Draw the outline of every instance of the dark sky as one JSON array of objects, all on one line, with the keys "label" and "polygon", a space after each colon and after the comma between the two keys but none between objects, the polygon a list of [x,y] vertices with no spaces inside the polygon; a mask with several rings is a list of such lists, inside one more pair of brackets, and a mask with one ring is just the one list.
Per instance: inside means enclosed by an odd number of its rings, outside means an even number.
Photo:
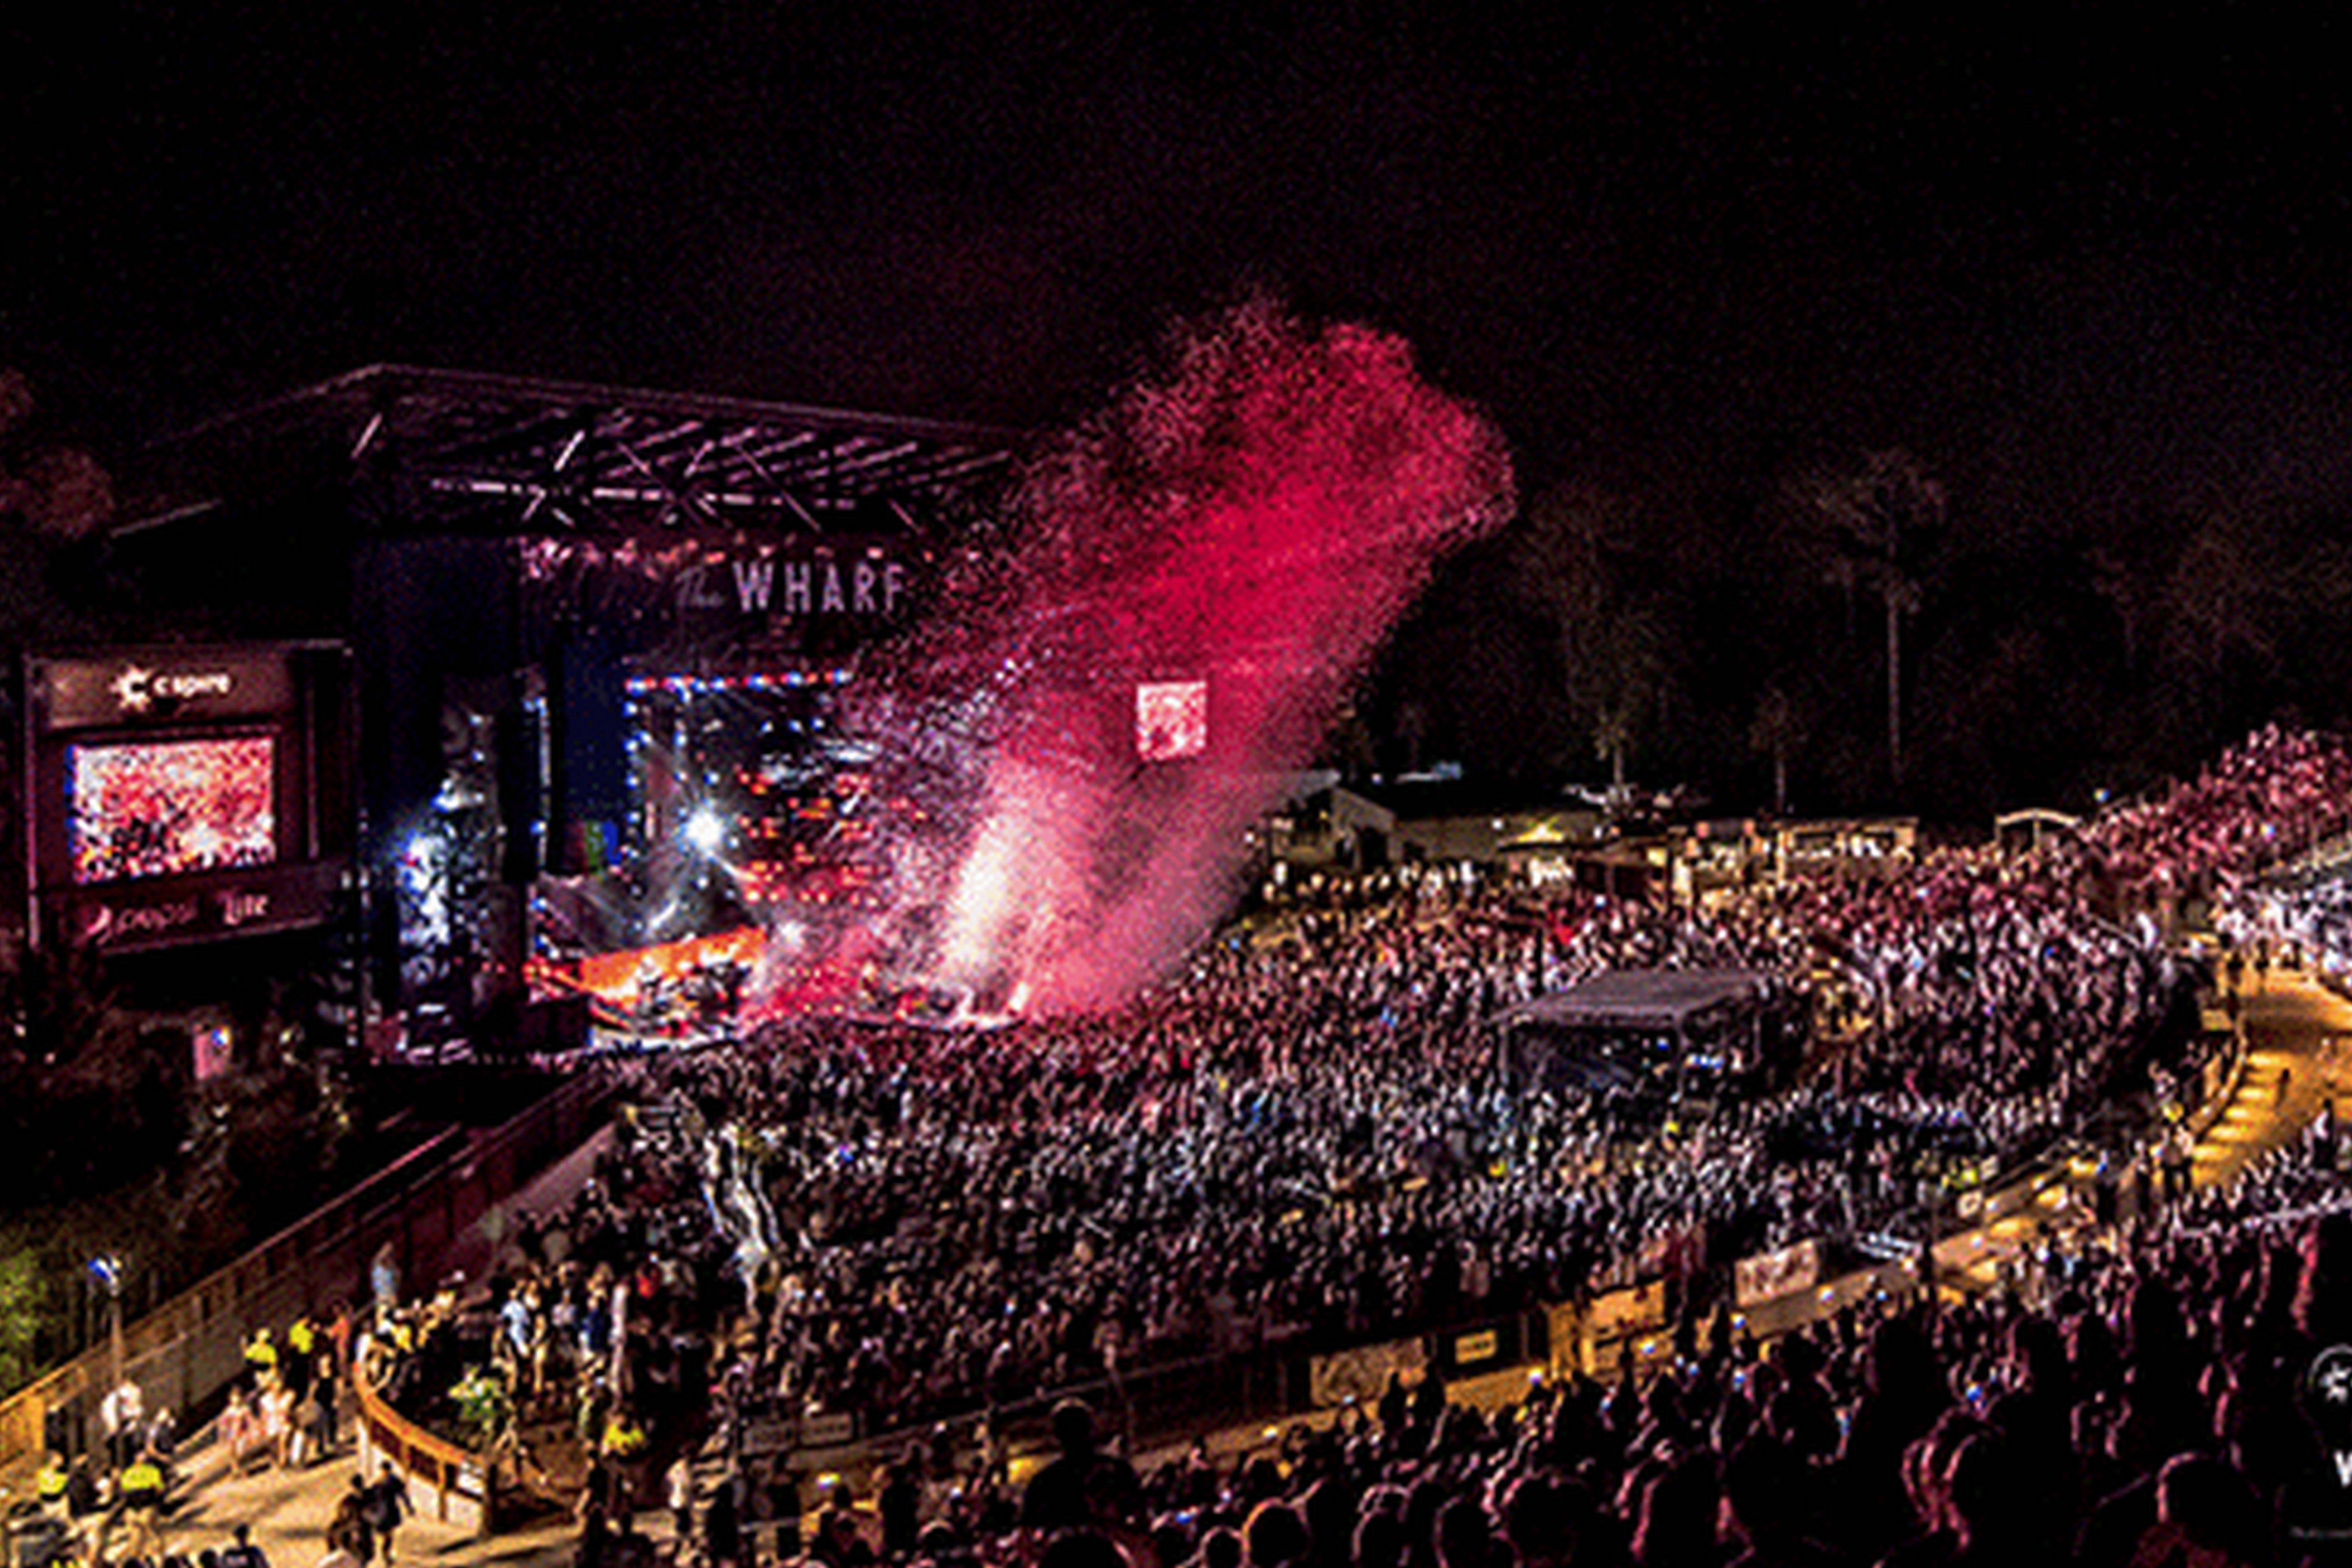
[{"label": "dark sky", "polygon": [[1953,7],[1966,21],[1921,20],[1914,5],[1635,6],[1538,21],[1366,1],[1256,7],[1040,0],[979,5],[121,5],[15,10],[0,29],[0,353],[117,442],[378,360],[526,372],[959,418],[1046,425],[1090,406],[1167,319],[1265,284],[1306,308],[1402,331],[1434,379],[1495,414],[1535,483],[1563,478],[1727,506],[1801,450],[1909,443],[2003,526],[2057,526],[2252,488],[2335,491],[2352,469],[2345,27],[2217,9],[2173,22],[2145,10]]}]

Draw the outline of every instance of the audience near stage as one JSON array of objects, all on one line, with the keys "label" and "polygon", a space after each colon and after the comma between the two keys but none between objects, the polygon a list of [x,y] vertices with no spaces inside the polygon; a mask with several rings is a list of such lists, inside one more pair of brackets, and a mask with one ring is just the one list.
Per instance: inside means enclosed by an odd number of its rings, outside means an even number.
[{"label": "audience near stage", "polygon": [[[2000,1293],[1957,1305],[1860,1309],[1782,1339],[1762,1354],[1738,1342],[1708,1345],[1646,1384],[1571,1378],[1493,1416],[1428,1397],[1392,1401],[1220,1468],[1196,1455],[1125,1484],[1090,1488],[1085,1521],[1049,1538],[1045,1559],[1170,1565],[1222,1561],[1366,1568],[1531,1564],[2253,1564],[2342,1562],[2352,1508],[2337,1481],[2326,1423],[2305,1418],[2306,1374],[2352,1318],[2352,1216],[2311,1227],[2173,1237],[2114,1256],[2092,1255],[2038,1300]],[[1034,1561],[1025,1512],[974,1486],[922,1529],[918,1560],[941,1564]]]},{"label": "audience near stage", "polygon": [[[1707,912],[1568,893],[1543,901],[1410,877],[1385,903],[1303,915],[1279,939],[1225,939],[1121,1015],[959,1033],[812,1019],[769,1026],[731,1047],[638,1064],[637,1108],[580,1203],[545,1221],[486,1289],[401,1309],[368,1337],[376,1375],[401,1404],[443,1410],[470,1365],[495,1364],[529,1408],[566,1407],[622,1492],[652,1500],[651,1465],[707,1393],[722,1426],[772,1414],[851,1413],[867,1431],[906,1428],[1072,1385],[1270,1343],[1339,1344],[1476,1321],[1662,1268],[1684,1279],[1683,1317],[1703,1322],[1725,1261],[1805,1237],[1918,1232],[1920,1184],[1953,1161],[2023,1155],[2147,1083],[2184,979],[2145,919],[2113,923],[2092,902],[2100,885],[2178,889],[2249,872],[2284,847],[2336,829],[2352,768],[2336,743],[2266,731],[2169,795],[2093,823],[2076,843],[2026,856],[1943,850],[1867,879],[1807,879],[1737,894]],[[1726,1335],[1652,1386],[1549,1388],[1497,1423],[1435,1405],[1221,1475],[1196,1463],[1080,1496],[1110,1541],[1047,1550],[1110,1564],[1114,1541],[1138,1563],[1295,1563],[1318,1568],[1469,1568],[1509,1563],[2133,1561],[2293,1562],[2281,1523],[2312,1502],[2292,1383],[2316,1343],[2305,1299],[2341,1309],[2347,1232],[2244,1223],[2328,1201],[2333,1161],[2305,1148],[2107,1251],[2034,1272],[2031,1289],[1939,1314],[1845,1320],[1756,1356]],[[1698,1106],[1654,1082],[1579,1089],[1513,1077],[1483,1024],[1515,1003],[1612,968],[1755,969],[1798,995],[1826,972],[1863,1000],[1793,1080],[1750,1062]],[[1013,1502],[973,1485],[917,1537],[925,1557],[1001,1556]],[[812,1557],[855,1562],[850,1543],[821,1529]]]}]

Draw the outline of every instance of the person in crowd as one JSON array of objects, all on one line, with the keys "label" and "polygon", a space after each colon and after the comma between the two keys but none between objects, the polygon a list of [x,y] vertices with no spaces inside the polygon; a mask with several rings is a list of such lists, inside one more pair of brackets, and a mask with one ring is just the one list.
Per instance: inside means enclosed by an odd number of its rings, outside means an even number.
[{"label": "person in crowd", "polygon": [[394,1562],[395,1531],[413,1510],[405,1480],[391,1461],[382,1462],[376,1479],[365,1487],[362,1510],[382,1561],[387,1567]]},{"label": "person in crowd", "polygon": [[238,1521],[231,1526],[232,1542],[220,1552],[217,1560],[217,1568],[270,1568],[265,1552],[251,1541],[250,1524]]},{"label": "person in crowd", "polygon": [[366,1477],[355,1469],[344,1492],[340,1497],[326,1536],[330,1552],[345,1553],[363,1567],[373,1561],[375,1540],[371,1520],[373,1515]]},{"label": "person in crowd", "polygon": [[153,1454],[142,1451],[121,1473],[117,1481],[118,1500],[127,1529],[128,1551],[153,1564],[163,1556],[163,1516],[167,1483],[161,1463]]},{"label": "person in crowd", "polygon": [[1052,1427],[1057,1455],[1033,1476],[1022,1494],[1021,1522],[1024,1528],[1045,1531],[1070,1528],[1095,1521],[1101,1499],[1131,1493],[1135,1474],[1126,1461],[1100,1450],[1093,1411],[1084,1401],[1073,1398],[1061,1401],[1052,1412]]}]

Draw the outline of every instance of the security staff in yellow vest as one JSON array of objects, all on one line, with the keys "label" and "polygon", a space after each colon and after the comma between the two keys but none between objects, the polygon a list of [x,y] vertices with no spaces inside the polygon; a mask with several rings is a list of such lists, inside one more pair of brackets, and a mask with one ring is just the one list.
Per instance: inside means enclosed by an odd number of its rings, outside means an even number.
[{"label": "security staff in yellow vest", "polygon": [[244,1359],[248,1388],[257,1393],[261,1392],[268,1380],[278,1374],[278,1356],[269,1327],[264,1326],[257,1329],[244,1348]]},{"label": "security staff in yellow vest", "polygon": [[45,1457],[45,1462],[36,1479],[36,1497],[44,1513],[62,1520],[66,1513],[68,1474],[61,1456],[51,1452]]},{"label": "security staff in yellow vest", "polygon": [[165,1488],[164,1475],[152,1450],[142,1453],[121,1474],[118,1482],[118,1494],[122,1506],[129,1533],[128,1552],[151,1563],[160,1563],[163,1555],[162,1516]]}]

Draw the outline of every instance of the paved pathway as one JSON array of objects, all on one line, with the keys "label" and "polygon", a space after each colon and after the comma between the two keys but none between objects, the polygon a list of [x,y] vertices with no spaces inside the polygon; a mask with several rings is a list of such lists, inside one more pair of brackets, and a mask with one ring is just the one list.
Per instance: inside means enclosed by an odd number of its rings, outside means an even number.
[{"label": "paved pathway", "polygon": [[[206,1547],[226,1547],[233,1523],[246,1522],[274,1568],[311,1568],[325,1553],[325,1532],[358,1467],[349,1455],[299,1471],[268,1471],[250,1476],[231,1476],[221,1446],[215,1444],[194,1456],[167,1535],[168,1549],[191,1555]],[[399,1564],[458,1568],[494,1564],[506,1568],[565,1568],[572,1562],[575,1529],[568,1519],[550,1519],[533,1528],[481,1540],[423,1516],[403,1523],[396,1536]],[[646,1515],[648,1533],[656,1526],[667,1535],[667,1516]],[[412,1489],[417,1505],[429,1512],[430,1500]]]},{"label": "paved pathway", "polygon": [[2242,996],[2248,1059],[2235,1093],[2192,1154],[2192,1180],[2200,1186],[2228,1181],[2254,1159],[2299,1136],[2317,1114],[2352,1112],[2352,1002],[2301,973],[2273,970],[2263,981],[2248,976]]}]

